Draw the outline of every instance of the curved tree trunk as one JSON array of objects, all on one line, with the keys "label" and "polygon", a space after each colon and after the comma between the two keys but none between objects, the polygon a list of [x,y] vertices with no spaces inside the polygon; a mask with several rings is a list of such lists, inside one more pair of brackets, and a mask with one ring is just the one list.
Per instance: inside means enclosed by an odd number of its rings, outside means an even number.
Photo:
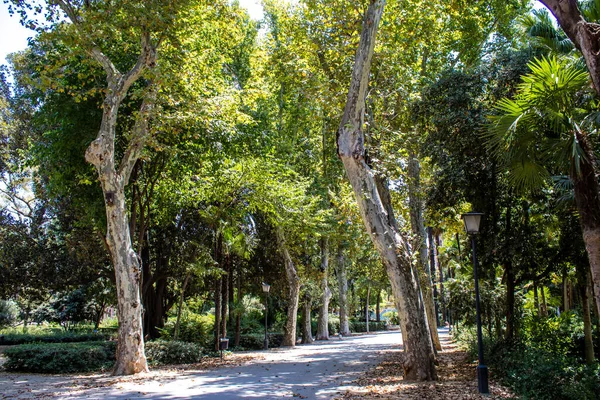
[{"label": "curved tree trunk", "polygon": [[321,285],[322,289],[321,304],[319,310],[316,340],[329,340],[328,320],[329,304],[332,294],[328,284],[328,269],[329,259],[328,238],[321,238],[321,264],[320,268],[322,276],[322,283]]},{"label": "curved tree trunk", "polygon": [[436,350],[441,351],[442,348],[437,329],[434,321],[436,321],[435,312],[435,307],[432,290],[432,283],[428,260],[425,225],[423,218],[423,204],[421,195],[420,174],[420,166],[415,154],[409,150],[408,175],[409,211],[410,211],[411,227],[414,239],[412,246],[413,251],[418,252],[417,265],[417,272],[419,276],[421,290],[429,328],[433,343]]},{"label": "curved tree trunk", "polygon": [[336,267],[337,265],[337,276],[339,291],[339,301],[338,299],[340,310],[339,315],[340,323],[339,334],[346,336],[350,336],[351,334],[349,327],[348,312],[348,298],[347,300],[348,284],[346,270],[345,258],[343,252],[343,247],[338,244]]},{"label": "curved tree trunk", "polygon": [[356,55],[348,97],[337,138],[338,154],[342,161],[348,178],[352,186],[364,224],[376,248],[381,256],[390,280],[400,321],[404,343],[404,374],[407,379],[418,380],[431,380],[437,378],[435,368],[432,342],[425,314],[421,312],[417,279],[414,275],[407,243],[395,226],[395,218],[386,211],[377,188],[373,172],[365,161],[364,136],[362,129],[366,94],[376,34],[385,2],[381,0],[372,0],[365,16],[359,45]]},{"label": "curved tree trunk", "polygon": [[288,287],[288,292],[287,319],[284,328],[284,335],[282,343],[282,346],[295,346],[296,342],[296,327],[300,288],[300,280],[293,261],[286,246],[284,234],[282,228],[277,227],[276,232],[278,245],[284,259],[285,268]]},{"label": "curved tree trunk", "polygon": [[595,359],[592,331],[592,326],[590,302],[590,293],[588,281],[589,281],[588,277],[589,273],[587,266],[578,265],[576,266],[577,272],[578,284],[582,300],[582,310],[584,326],[584,348],[585,360],[588,365],[594,364]]}]

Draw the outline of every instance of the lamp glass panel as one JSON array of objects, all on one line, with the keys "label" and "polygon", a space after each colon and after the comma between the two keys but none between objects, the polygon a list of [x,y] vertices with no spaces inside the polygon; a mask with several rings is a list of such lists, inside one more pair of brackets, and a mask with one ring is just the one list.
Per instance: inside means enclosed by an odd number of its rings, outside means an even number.
[{"label": "lamp glass panel", "polygon": [[262,283],[262,288],[263,292],[268,293],[270,289],[270,285],[266,283]]},{"label": "lamp glass panel", "polygon": [[482,215],[473,213],[474,214],[464,214],[463,217],[467,233],[478,233],[479,231],[480,224]]}]

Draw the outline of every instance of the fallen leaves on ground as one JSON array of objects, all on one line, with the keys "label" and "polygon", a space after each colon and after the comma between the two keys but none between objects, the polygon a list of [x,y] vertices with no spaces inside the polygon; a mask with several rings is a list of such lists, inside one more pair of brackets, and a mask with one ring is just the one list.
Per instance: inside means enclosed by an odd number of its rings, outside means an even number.
[{"label": "fallen leaves on ground", "polygon": [[515,398],[511,391],[490,379],[490,396],[484,396],[479,394],[477,385],[476,370],[477,363],[470,360],[467,354],[459,349],[455,344],[448,340],[442,343],[444,350],[438,353],[438,359],[439,363],[437,367],[438,381],[430,382],[423,382],[405,381],[403,377],[402,360],[403,354],[400,346],[391,351],[387,351],[383,362],[360,378],[355,383],[356,388],[347,391],[340,399],[348,400],[363,399],[442,400],[451,399],[461,400],[484,399],[511,399]]}]

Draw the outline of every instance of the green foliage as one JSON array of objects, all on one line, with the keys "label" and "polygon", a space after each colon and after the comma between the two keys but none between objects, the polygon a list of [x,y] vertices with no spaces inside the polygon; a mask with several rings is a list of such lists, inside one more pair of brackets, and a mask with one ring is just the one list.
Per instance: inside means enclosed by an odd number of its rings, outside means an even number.
[{"label": "green foliage", "polygon": [[395,325],[399,325],[400,321],[399,322],[399,317],[397,311],[386,311],[382,316],[383,318],[388,320],[390,324]]},{"label": "green foliage", "polygon": [[[240,335],[240,339],[239,348],[246,350],[260,350],[264,348],[264,332],[263,335],[257,333],[253,334],[248,334]],[[283,334],[279,333],[269,333],[269,347],[280,347],[283,340]]]},{"label": "green foliage", "polygon": [[18,317],[18,307],[13,301],[9,300],[5,301],[6,300],[0,300],[0,328],[12,325],[15,323]]},{"label": "green foliage", "polygon": [[[203,315],[187,311],[182,314],[180,324],[178,340],[195,343],[203,346],[209,348],[213,337],[213,330],[215,319],[213,314]],[[161,330],[161,337],[167,340],[173,337],[175,326],[175,318],[170,318],[164,329]]]},{"label": "green foliage", "polygon": [[202,346],[196,343],[191,343],[179,341],[173,341],[157,340],[159,341],[145,342],[145,353],[149,364],[154,365],[185,364],[190,364],[199,362],[203,356],[202,354],[203,350]]},{"label": "green foliage", "polygon": [[37,333],[18,333],[14,331],[0,331],[0,345],[18,345],[32,343],[62,343],[85,342],[92,342],[105,340],[111,337],[110,335],[97,333],[81,333],[60,331],[52,333],[45,332]]},{"label": "green foliage", "polygon": [[[597,389],[600,385],[600,367],[598,363],[587,365],[582,361],[582,349],[580,345],[583,327],[582,319],[576,313],[564,313],[559,317],[546,319],[528,318],[523,325],[523,335],[518,342],[512,343],[492,341],[488,336],[484,338],[485,358],[493,375],[497,376],[517,394],[525,399],[548,400],[597,399]],[[474,329],[461,331],[458,339],[467,345],[472,357],[475,358],[477,353],[477,343]]]},{"label": "green foliage", "polygon": [[42,373],[70,373],[96,371],[109,369],[115,361],[116,342],[91,342],[87,343],[77,343],[29,344],[16,346],[8,348],[3,353],[8,358],[4,366],[8,371],[16,371]]},{"label": "green foliage", "polygon": [[[350,331],[359,333],[366,332],[366,322],[362,321],[350,321]],[[382,331],[386,330],[386,322],[384,321],[377,322],[373,321],[369,321],[369,331],[371,332],[378,331]]]}]

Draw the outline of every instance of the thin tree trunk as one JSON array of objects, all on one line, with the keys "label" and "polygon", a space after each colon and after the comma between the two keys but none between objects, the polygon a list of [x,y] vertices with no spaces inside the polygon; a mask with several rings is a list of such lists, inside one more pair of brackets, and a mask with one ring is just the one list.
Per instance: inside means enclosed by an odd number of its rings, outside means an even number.
[{"label": "thin tree trunk", "polygon": [[329,304],[332,294],[329,288],[328,283],[329,247],[327,238],[321,238],[321,262],[320,271],[322,275],[322,281],[321,285],[322,291],[321,304],[319,310],[316,340],[329,340],[328,320]]},{"label": "thin tree trunk", "polygon": [[444,289],[444,279],[443,269],[440,261],[439,252],[439,248],[441,244],[440,241],[440,233],[436,231],[435,240],[435,254],[436,264],[438,268],[439,280],[440,291],[439,292],[439,297],[441,305],[442,325],[447,321],[447,314],[445,298]]},{"label": "thin tree trunk", "polygon": [[296,342],[296,327],[300,288],[300,280],[286,244],[284,234],[281,227],[277,227],[276,230],[277,240],[279,249],[284,259],[284,262],[288,286],[287,301],[287,317],[284,329],[284,335],[282,343],[282,346],[295,346]]},{"label": "thin tree trunk", "polygon": [[376,322],[381,322],[380,313],[381,292],[381,290],[378,290],[377,292],[376,303]]},{"label": "thin tree trunk", "polygon": [[417,264],[417,270],[420,281],[420,286],[425,310],[432,341],[437,351],[441,351],[442,348],[435,322],[435,305],[432,290],[432,282],[428,259],[427,251],[426,234],[423,217],[423,204],[421,192],[420,175],[420,164],[416,156],[412,150],[409,150],[408,171],[408,182],[409,204],[411,227],[414,239],[411,247],[418,253]]},{"label": "thin tree trunk", "polygon": [[365,325],[366,333],[369,333],[369,322],[370,318],[369,311],[369,302],[371,289],[370,284],[367,288],[367,293],[365,303]]},{"label": "thin tree trunk", "polygon": [[563,312],[566,312],[570,310],[569,298],[568,281],[568,275],[566,267],[564,267],[563,270],[562,288],[563,306]]},{"label": "thin tree trunk", "polygon": [[242,312],[241,312],[243,304],[242,283],[242,270],[241,265],[238,266],[237,283],[237,303],[238,305],[235,320],[236,331],[235,336],[235,346],[238,347],[240,343],[241,335],[241,316]]},{"label": "thin tree trunk", "polygon": [[349,328],[348,311],[348,302],[347,298],[348,286],[345,258],[343,253],[343,249],[342,245],[338,245],[336,267],[337,265],[337,276],[339,292],[339,304],[340,310],[339,314],[340,324],[339,333],[344,336],[349,336],[351,333]]},{"label": "thin tree trunk", "polygon": [[425,313],[422,313],[419,304],[419,293],[417,279],[414,274],[409,250],[405,239],[401,235],[393,216],[383,203],[375,181],[373,172],[365,161],[364,136],[362,130],[366,94],[376,34],[383,11],[384,0],[373,0],[369,5],[364,21],[346,104],[338,132],[338,153],[343,163],[348,178],[352,186],[364,224],[385,265],[391,285],[399,315],[405,349],[403,366],[406,379],[417,380],[431,380],[437,378],[435,369],[433,347]]},{"label": "thin tree trunk", "polygon": [[541,314],[539,301],[538,294],[537,282],[534,279],[533,284],[533,291],[534,301],[534,305],[537,315],[537,317],[541,317]]},{"label": "thin tree trunk", "polygon": [[228,306],[229,306],[229,274],[231,274],[230,255],[226,253],[225,258],[225,262],[226,274],[222,278],[223,285],[222,292],[221,315],[221,336],[219,337],[226,338],[227,334]]},{"label": "thin tree trunk", "polygon": [[433,228],[428,226],[426,230],[427,232],[429,248],[429,262],[430,268],[429,270],[431,274],[431,281],[433,298],[434,310],[434,318],[431,323],[436,330],[439,325],[440,327],[439,318],[439,307],[437,286],[436,277],[435,250],[435,244],[433,240]]},{"label": "thin tree trunk", "polygon": [[592,332],[592,326],[590,302],[589,279],[589,271],[587,265],[580,265],[576,265],[578,282],[582,301],[582,307],[584,327],[584,352],[586,364],[593,364],[595,360],[594,347]]},{"label": "thin tree trunk", "polygon": [[311,306],[312,306],[310,297],[307,295],[304,296],[303,309],[303,322],[302,327],[303,325],[302,334],[302,344],[308,344],[313,343],[311,321]]},{"label": "thin tree trunk", "polygon": [[214,347],[215,351],[219,351],[219,340],[221,337],[221,313],[222,313],[221,309],[222,293],[221,294],[222,288],[222,278],[217,276],[215,286],[215,312],[214,335]]},{"label": "thin tree trunk", "polygon": [[541,302],[540,305],[541,316],[545,318],[549,317],[548,316],[547,305],[545,294],[544,286],[542,285],[540,289]]},{"label": "thin tree trunk", "polygon": [[184,281],[180,294],[179,304],[178,305],[177,316],[174,331],[173,340],[178,340],[182,310],[183,305],[184,301],[184,296],[186,288],[191,277],[191,274],[187,273],[185,278]]}]

